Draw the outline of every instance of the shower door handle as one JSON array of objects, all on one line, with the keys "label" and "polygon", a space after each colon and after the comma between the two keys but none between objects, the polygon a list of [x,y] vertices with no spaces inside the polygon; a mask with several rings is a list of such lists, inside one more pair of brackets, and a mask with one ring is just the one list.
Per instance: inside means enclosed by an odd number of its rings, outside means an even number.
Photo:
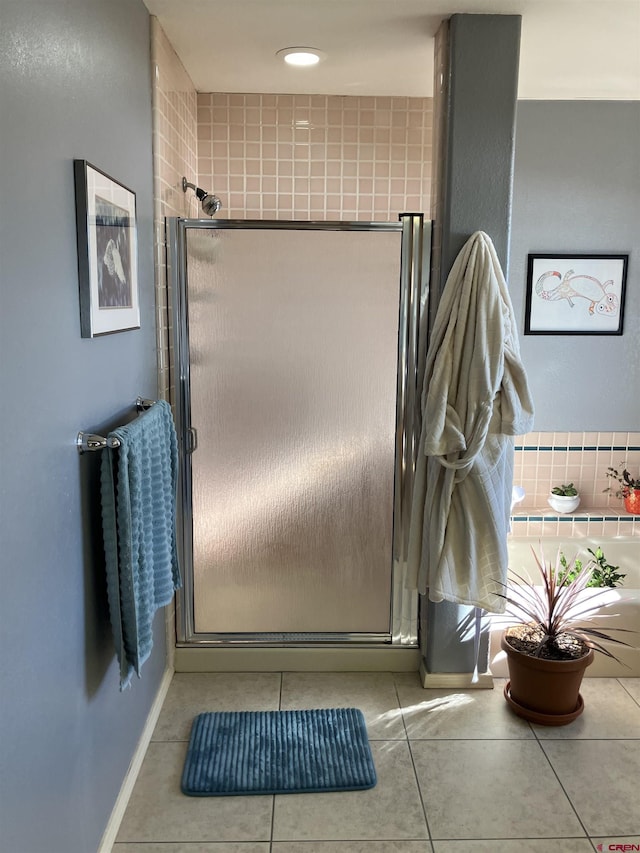
[{"label": "shower door handle", "polygon": [[196,450],[198,445],[197,430],[191,427],[186,430],[186,438],[187,438],[185,450],[186,453],[191,454]]}]

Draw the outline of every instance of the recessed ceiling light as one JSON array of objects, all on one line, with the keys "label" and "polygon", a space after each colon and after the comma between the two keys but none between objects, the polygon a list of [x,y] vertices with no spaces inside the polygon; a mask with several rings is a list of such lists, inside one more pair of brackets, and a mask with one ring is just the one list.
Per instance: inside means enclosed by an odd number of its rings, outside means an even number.
[{"label": "recessed ceiling light", "polygon": [[277,51],[276,56],[280,57],[288,64],[300,67],[309,67],[317,64],[326,58],[326,54],[318,49],[307,47],[290,47]]}]

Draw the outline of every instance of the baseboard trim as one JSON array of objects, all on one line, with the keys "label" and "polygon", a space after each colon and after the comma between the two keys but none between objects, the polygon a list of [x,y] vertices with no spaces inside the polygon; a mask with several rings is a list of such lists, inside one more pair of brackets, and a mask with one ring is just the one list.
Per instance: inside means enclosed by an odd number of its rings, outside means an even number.
[{"label": "baseboard trim", "polygon": [[421,681],[424,688],[457,689],[493,689],[493,674],[489,672],[479,674],[476,682],[472,682],[473,673],[431,673],[427,671],[423,660],[421,660],[419,669]]},{"label": "baseboard trim", "polygon": [[164,673],[157,693],[149,713],[142,732],[121,787],[100,843],[97,853],[111,853],[116,838],[150,741],[173,676],[173,670],[168,666]]},{"label": "baseboard trim", "polygon": [[359,648],[281,648],[209,648],[176,648],[174,664],[176,672],[258,672],[305,671],[417,671],[420,663],[420,654],[418,648],[389,648],[381,649]]}]

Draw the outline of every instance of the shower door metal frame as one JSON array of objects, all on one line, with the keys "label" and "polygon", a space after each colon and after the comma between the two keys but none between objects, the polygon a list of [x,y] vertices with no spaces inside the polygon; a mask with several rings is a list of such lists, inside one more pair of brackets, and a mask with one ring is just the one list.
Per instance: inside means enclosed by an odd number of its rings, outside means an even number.
[{"label": "shower door metal frame", "polygon": [[[167,263],[167,280],[170,292],[173,357],[171,361],[171,381],[180,461],[178,483],[177,538],[183,585],[177,594],[176,619],[177,646],[181,647],[210,646],[333,646],[357,643],[361,647],[400,646],[409,648],[418,646],[418,597],[416,591],[404,590],[412,493],[418,438],[415,427],[419,417],[420,389],[418,385],[421,322],[428,299],[428,274],[430,254],[431,225],[420,213],[399,215],[399,222],[356,222],[268,220],[207,220],[172,217],[166,219]],[[352,633],[245,633],[223,634],[196,632],[194,614],[193,535],[191,456],[197,447],[197,434],[191,422],[190,363],[187,273],[187,232],[191,230],[243,229],[248,230],[385,231],[401,232],[395,448],[390,607],[390,632],[380,634]]]}]

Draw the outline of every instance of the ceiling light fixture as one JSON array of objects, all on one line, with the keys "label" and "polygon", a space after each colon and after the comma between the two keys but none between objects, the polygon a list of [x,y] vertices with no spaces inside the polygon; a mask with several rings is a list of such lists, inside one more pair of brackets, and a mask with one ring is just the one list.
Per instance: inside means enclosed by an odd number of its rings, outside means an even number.
[{"label": "ceiling light fixture", "polygon": [[316,65],[326,58],[326,54],[318,49],[307,47],[289,47],[278,51],[275,55],[280,57],[288,64],[298,67],[308,67]]}]

